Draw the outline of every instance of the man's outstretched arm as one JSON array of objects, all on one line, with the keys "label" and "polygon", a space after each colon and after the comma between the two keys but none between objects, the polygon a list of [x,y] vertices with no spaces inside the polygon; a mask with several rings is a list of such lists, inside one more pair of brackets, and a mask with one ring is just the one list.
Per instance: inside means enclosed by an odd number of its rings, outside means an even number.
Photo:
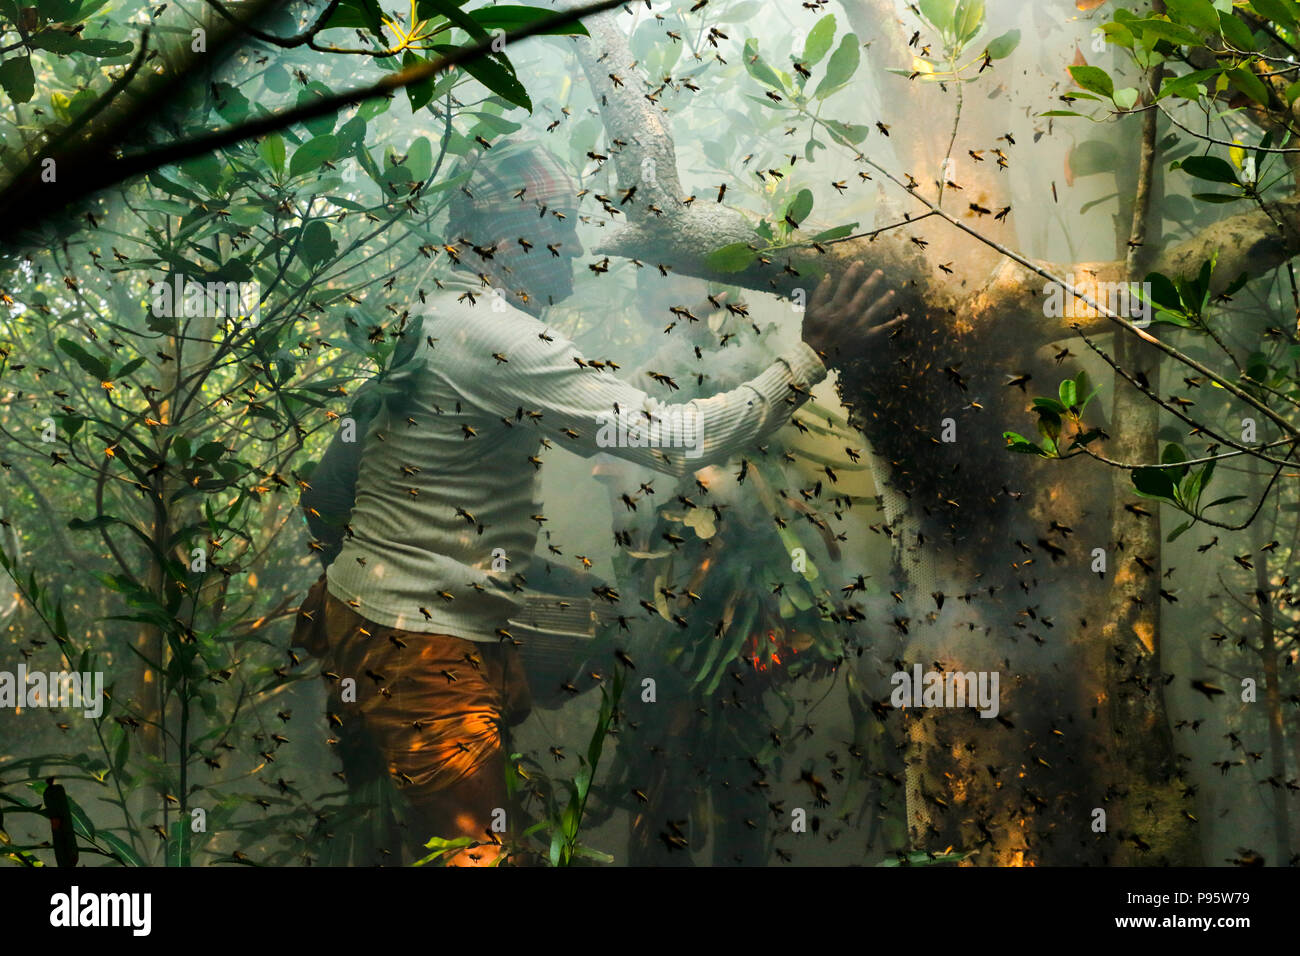
[{"label": "man's outstretched arm", "polygon": [[820,357],[808,341],[823,349],[835,342],[870,348],[870,339],[903,319],[875,324],[890,304],[893,292],[882,294],[879,272],[863,282],[863,269],[854,266],[834,288],[828,280],[815,291],[804,325],[805,342],[787,352],[761,373],[735,389],[685,403],[666,402],[676,385],[669,376],[649,373],[663,389],[663,398],[653,396],[587,361],[572,343],[553,334],[541,323],[520,313],[476,313],[438,346],[453,353],[440,366],[456,380],[457,388],[472,404],[498,417],[514,417],[520,409],[542,413],[536,421],[547,437],[586,456],[604,452],[678,477],[723,461],[753,445],[784,424],[827,373]]}]

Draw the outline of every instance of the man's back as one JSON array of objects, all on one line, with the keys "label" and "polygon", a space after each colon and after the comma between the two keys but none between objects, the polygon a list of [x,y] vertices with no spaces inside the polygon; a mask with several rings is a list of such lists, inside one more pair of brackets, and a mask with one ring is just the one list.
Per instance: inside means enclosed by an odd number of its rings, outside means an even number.
[{"label": "man's back", "polygon": [[[329,590],[339,599],[359,601],[358,613],[385,626],[483,641],[498,641],[495,631],[519,606],[507,571],[494,555],[524,567],[535,546],[538,526],[530,517],[541,509],[535,502],[537,469],[527,460],[538,453],[542,432],[527,418],[507,424],[472,400],[476,383],[491,377],[493,360],[477,361],[464,346],[471,323],[485,321],[487,310],[454,309],[447,319],[426,318],[424,331],[437,340],[433,347],[420,342],[414,360],[392,379],[400,398],[380,410],[367,431],[350,524],[352,533],[328,571]],[[511,309],[509,321],[533,320]]]},{"label": "man's back", "polygon": [[[417,355],[391,378],[401,397],[380,412],[367,433],[351,524],[353,534],[328,570],[329,591],[367,618],[385,626],[491,642],[519,605],[508,570],[493,571],[505,560],[523,569],[536,547],[542,509],[536,498],[542,441],[553,442],[587,457],[604,450],[666,473],[681,475],[726,459],[780,426],[826,372],[815,352],[802,344],[739,388],[681,405],[668,405],[582,359],[575,346],[531,316],[510,307],[470,306],[444,301],[442,310],[426,317]],[[679,446],[657,447],[653,440],[623,441],[652,423],[690,421],[693,433],[689,454]],[[602,426],[615,416],[634,427],[618,429]]]}]

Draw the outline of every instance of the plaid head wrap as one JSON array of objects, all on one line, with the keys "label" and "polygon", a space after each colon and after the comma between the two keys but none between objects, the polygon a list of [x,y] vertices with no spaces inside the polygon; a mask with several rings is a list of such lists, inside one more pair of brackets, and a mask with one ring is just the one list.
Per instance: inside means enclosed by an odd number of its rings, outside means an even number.
[{"label": "plaid head wrap", "polygon": [[[491,265],[512,293],[525,290],[534,306],[557,302],[572,293],[572,267],[569,258],[555,257],[545,248],[548,244],[577,246],[573,229],[577,206],[576,187],[555,156],[537,143],[521,141],[495,145],[463,161],[452,175],[467,177],[450,203],[448,226],[452,239],[466,238],[481,248],[497,243]],[[532,243],[532,251],[526,251],[519,239]]]},{"label": "plaid head wrap", "polygon": [[547,214],[542,210],[560,207],[571,209],[576,207],[576,187],[555,156],[539,144],[523,141],[495,145],[463,161],[452,175],[459,176],[468,174],[468,178],[449,205],[452,225],[502,213],[529,209],[536,218]]}]

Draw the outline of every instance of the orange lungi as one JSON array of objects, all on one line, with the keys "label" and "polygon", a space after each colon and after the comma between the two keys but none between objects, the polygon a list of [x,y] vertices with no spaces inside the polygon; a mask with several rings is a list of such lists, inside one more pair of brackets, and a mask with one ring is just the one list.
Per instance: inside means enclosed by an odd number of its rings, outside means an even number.
[{"label": "orange lungi", "polygon": [[[415,632],[374,624],[328,592],[324,574],[312,587],[299,611],[292,643],[321,658],[323,671],[330,672],[327,711],[343,722],[329,721],[339,735],[347,773],[349,762],[382,766],[418,811],[439,805],[439,792],[453,788],[485,806],[473,807],[474,827],[457,824],[460,832],[424,834],[441,836],[482,835],[477,828],[506,800],[501,730],[523,721],[531,710],[531,695],[515,646],[509,643],[481,643],[447,635]],[[342,701],[341,684],[343,678],[355,679],[355,702]],[[460,821],[467,807],[460,799],[453,820]]]}]

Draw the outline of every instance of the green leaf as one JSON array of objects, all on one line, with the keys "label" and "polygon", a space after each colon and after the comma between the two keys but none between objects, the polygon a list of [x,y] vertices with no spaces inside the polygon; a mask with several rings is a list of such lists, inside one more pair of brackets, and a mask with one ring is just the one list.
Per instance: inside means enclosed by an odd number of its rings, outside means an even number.
[{"label": "green leaf", "polygon": [[1251,52],[1257,50],[1258,46],[1249,27],[1232,12],[1219,10],[1220,25],[1223,35],[1236,49]]},{"label": "green leaf", "polygon": [[111,832],[102,831],[98,834],[97,839],[108,846],[110,850],[118,856],[124,864],[132,866],[141,867],[146,865],[131,847]]},{"label": "green leaf", "polygon": [[1050,414],[1058,416],[1062,415],[1067,411],[1067,407],[1055,399],[1041,396],[1033,398],[1032,403],[1035,409],[1040,414]]},{"label": "green leaf", "polygon": [[1200,201],[1218,204],[1225,204],[1240,201],[1247,198],[1244,194],[1235,195],[1227,194],[1203,193],[1194,193],[1193,198]]},{"label": "green leaf", "polygon": [[586,798],[590,785],[592,777],[592,771],[590,765],[586,764],[580,766],[575,776],[574,782],[577,796],[580,802]]},{"label": "green leaf", "polygon": [[302,238],[299,250],[302,257],[307,263],[314,266],[334,256],[337,252],[337,245],[331,234],[330,227],[324,222],[320,220],[314,220],[303,227]]},{"label": "green leaf", "polygon": [[954,13],[956,6],[956,0],[921,0],[920,7],[923,16],[941,32],[949,32],[953,25]]},{"label": "green leaf", "polygon": [[100,381],[108,379],[109,375],[109,364],[107,360],[91,354],[83,347],[77,343],[62,337],[58,342],[59,348],[74,359],[80,367]]},{"label": "green leaf", "polygon": [[1006,58],[1018,47],[1021,39],[1021,30],[1013,29],[992,40],[986,48],[986,53],[990,59],[996,60]]},{"label": "green leaf", "polygon": [[135,47],[131,41],[117,41],[99,38],[87,38],[55,29],[47,29],[31,37],[30,44],[33,48],[60,54],[79,53],[95,57],[118,57],[130,54]]},{"label": "green leaf", "polygon": [[258,147],[259,154],[278,174],[282,174],[284,170],[286,152],[283,137],[278,133],[271,133],[263,138]]},{"label": "green leaf", "polygon": [[1197,47],[1203,45],[1199,37],[1187,28],[1166,19],[1154,18],[1129,21],[1125,24],[1135,32],[1140,32],[1144,39],[1152,36],[1158,40],[1165,40],[1173,44]]},{"label": "green leaf", "polygon": [[284,93],[290,88],[290,77],[288,72],[281,64],[271,64],[263,75],[263,81],[268,89],[273,92]]},{"label": "green leaf", "polygon": [[1174,95],[1192,99],[1196,98],[1207,93],[1210,82],[1217,78],[1223,72],[1221,68],[1194,71],[1179,77],[1169,79],[1163,85],[1157,97],[1159,99]]},{"label": "green leaf", "polygon": [[1114,91],[1113,82],[1106,70],[1093,66],[1070,66],[1068,69],[1076,83],[1082,88],[1110,98]]},{"label": "green leaf", "polygon": [[810,67],[819,62],[831,49],[836,29],[836,20],[834,14],[828,14],[819,20],[814,26],[806,38],[802,58],[802,62],[805,67]]},{"label": "green leaf", "polygon": [[816,99],[824,99],[849,82],[860,65],[860,52],[856,34],[850,33],[842,37],[840,43],[828,61],[826,74],[814,92]]},{"label": "green leaf", "polygon": [[290,162],[289,172],[291,177],[301,176],[314,171],[326,161],[335,159],[338,149],[338,139],[332,134],[326,134],[307,141],[295,151]]},{"label": "green leaf", "polygon": [[1216,500],[1205,506],[1203,510],[1241,500],[1245,500],[1247,496],[1243,495],[1230,495]]},{"label": "green leaf", "polygon": [[1131,50],[1135,44],[1135,38],[1132,32],[1122,23],[1118,22],[1104,23],[1100,28],[1107,41]]},{"label": "green leaf", "polygon": [[1263,18],[1288,26],[1295,26],[1300,18],[1300,10],[1292,0],[1251,0],[1250,6]]},{"label": "green leaf", "polygon": [[[412,113],[417,112],[424,107],[433,99],[436,83],[436,77],[431,76],[417,82],[409,84],[405,87]],[[402,68],[407,69],[423,64],[426,60],[408,49],[403,55]]]},{"label": "green leaf", "polygon": [[147,358],[143,356],[137,356],[136,358],[129,361],[112,373],[110,380],[116,380],[128,376],[136,371],[146,363]]},{"label": "green leaf", "polygon": [[220,186],[223,163],[217,154],[210,153],[183,161],[176,166],[186,176],[205,187],[209,193],[216,193]]},{"label": "green leaf", "polygon": [[833,138],[845,145],[856,145],[860,143],[869,135],[870,127],[862,124],[853,124],[827,119],[824,122]]},{"label": "green leaf", "polygon": [[985,15],[985,0],[960,0],[956,9],[954,17],[954,31],[958,45],[963,45],[975,36],[983,27]]},{"label": "green leaf", "polygon": [[1269,106],[1269,98],[1268,89],[1256,74],[1252,71],[1243,67],[1229,70],[1225,73],[1237,88],[1255,102],[1265,106]]},{"label": "green leaf", "polygon": [[1131,87],[1116,90],[1112,98],[1117,107],[1122,110],[1131,110],[1136,103],[1138,98],[1138,89]]},{"label": "green leaf", "polygon": [[[539,7],[516,5],[495,5],[467,12],[469,16],[486,30],[500,29],[510,32],[554,16],[555,11]],[[587,28],[578,21],[550,28],[537,35],[574,35],[585,36],[589,35]]]},{"label": "green leaf", "polygon": [[221,457],[225,451],[225,447],[220,441],[209,441],[198,447],[193,454],[194,458],[206,462],[211,462]]},{"label": "green leaf", "polygon": [[406,166],[410,171],[414,181],[421,182],[428,179],[432,171],[433,160],[432,147],[428,138],[421,136],[412,143],[407,155]]},{"label": "green leaf", "polygon": [[383,13],[379,6],[378,0],[343,0],[327,24],[325,29],[344,28],[365,28],[370,30],[372,34],[382,39],[384,30],[383,25]]},{"label": "green leaf", "polygon": [[1071,409],[1078,404],[1078,395],[1076,382],[1071,379],[1066,379],[1059,384],[1059,395],[1061,404],[1067,409]]},{"label": "green leaf", "polygon": [[747,72],[761,82],[778,90],[786,91],[785,84],[775,70],[764,61],[758,52],[757,41],[751,38],[745,41],[743,56],[744,65]]},{"label": "green leaf", "polygon": [[1175,165],[1188,174],[1201,179],[1240,186],[1234,167],[1224,159],[1212,156],[1193,156],[1185,159]]},{"label": "green leaf", "polygon": [[1189,519],[1170,532],[1166,539],[1167,542],[1173,542],[1179,537],[1193,526],[1194,521]]},{"label": "green leaf", "polygon": [[120,520],[110,515],[99,515],[90,519],[73,518],[68,521],[68,528],[72,530],[96,530],[116,524]]},{"label": "green leaf", "polygon": [[250,113],[251,105],[247,97],[237,88],[227,82],[220,82],[213,85],[212,91],[214,95],[215,107],[222,118],[233,124],[244,121]]},{"label": "green leaf", "polygon": [[814,204],[814,199],[812,191],[808,189],[802,189],[788,205],[784,215],[797,224],[802,223],[811,212]]},{"label": "green leaf", "polygon": [[1007,440],[1007,451],[1017,451],[1032,455],[1041,455],[1044,451],[1023,435],[1016,432],[1003,432],[1001,436]]},{"label": "green leaf", "polygon": [[825,230],[813,236],[810,241],[815,242],[825,242],[845,238],[853,233],[859,226],[859,222],[854,222]]},{"label": "green leaf", "polygon": [[[459,66],[492,92],[500,96],[509,102],[526,109],[531,113],[534,106],[525,88],[513,73],[506,69],[499,60],[491,57],[485,57],[463,63]],[[445,54],[456,51],[457,47],[439,44],[432,48],[437,52]]]},{"label": "green leaf", "polygon": [[477,42],[488,38],[488,33],[480,24],[461,9],[464,5],[464,0],[417,0],[416,8],[418,16],[423,19],[445,18],[468,33]]},{"label": "green leaf", "polygon": [[738,242],[726,245],[715,250],[706,257],[706,264],[710,269],[720,272],[732,273],[742,271],[755,261],[757,254],[747,243]]},{"label": "green leaf", "polygon": [[1040,407],[1039,411],[1038,430],[1044,441],[1043,446],[1050,451],[1054,449],[1056,441],[1060,434],[1062,423],[1060,415],[1052,411]]},{"label": "green leaf", "polygon": [[1170,473],[1170,477],[1175,481],[1182,479],[1188,472],[1188,466],[1181,464],[1186,461],[1188,457],[1184,448],[1179,443],[1170,443],[1165,448],[1161,457],[1161,465],[1177,466],[1161,470]]},{"label": "green leaf", "polygon": [[1080,397],[1079,406],[1082,411],[1099,392],[1100,388],[1094,387],[1089,373],[1085,370],[1081,370],[1075,378],[1076,396]]},{"label": "green leaf", "polygon": [[1037,445],[1033,443],[1023,436],[1017,433],[1008,431],[1003,433],[1003,437],[1008,442],[1007,449],[1014,452],[1043,455],[1042,449]]},{"label": "green leaf", "polygon": [[1166,0],[1167,13],[1170,17],[1204,32],[1216,35],[1220,33],[1220,26],[1218,12],[1209,0]]},{"label": "green leaf", "polygon": [[1137,494],[1142,497],[1175,503],[1175,486],[1173,478],[1162,469],[1158,468],[1142,468],[1134,470],[1131,474],[1131,479]]},{"label": "green leaf", "polygon": [[0,63],[0,85],[15,104],[29,102],[34,94],[35,79],[30,57],[26,56],[12,56]]}]

